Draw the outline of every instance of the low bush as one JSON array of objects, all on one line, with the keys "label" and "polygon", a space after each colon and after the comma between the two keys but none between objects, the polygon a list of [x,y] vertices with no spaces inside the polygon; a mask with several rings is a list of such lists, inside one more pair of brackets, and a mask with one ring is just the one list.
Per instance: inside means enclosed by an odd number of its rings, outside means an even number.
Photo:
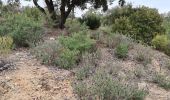
[{"label": "low bush", "polygon": [[73,85],[75,93],[78,95],[81,100],[87,100],[88,89],[86,83],[80,82],[78,82],[74,85]]},{"label": "low bush", "polygon": [[145,77],[145,73],[146,75],[144,68],[141,66],[136,66],[134,72],[135,76],[140,79],[140,78]]},{"label": "low bush", "polygon": [[169,69],[167,70],[170,70],[170,61],[169,59],[166,63],[165,67]]},{"label": "low bush", "polygon": [[169,90],[170,88],[170,79],[166,78],[166,76],[164,75],[156,74],[153,80],[154,83],[156,83],[161,87],[167,90]]},{"label": "low bush", "polygon": [[166,48],[166,49],[165,53],[170,56],[170,42],[169,42]]},{"label": "low bush", "polygon": [[82,24],[76,19],[67,19],[66,24],[65,25],[67,29],[68,27],[68,32],[71,33],[76,33],[80,31],[87,31],[88,27],[84,24]]},{"label": "low bush", "polygon": [[62,50],[62,46],[60,45],[58,41],[47,41],[42,44],[34,48],[33,48],[32,52],[37,58],[41,60],[43,64],[48,64],[55,65],[55,61],[57,61],[59,52]]},{"label": "low bush", "polygon": [[102,26],[98,29],[105,34],[111,34],[112,32],[112,30],[110,26]]},{"label": "low bush", "polygon": [[103,100],[132,100],[130,99],[139,100],[144,100],[145,97],[147,92],[143,90],[140,90],[134,86],[126,85],[128,84],[123,84],[119,81],[113,80],[111,76],[110,77],[107,73],[101,72],[99,72],[93,76],[92,79],[92,83],[90,83],[87,85],[86,85],[87,83],[75,84],[76,87],[74,87],[76,92],[80,98],[81,99],[89,100],[87,99],[96,100],[96,99]]},{"label": "low bush", "polygon": [[157,35],[152,41],[153,46],[158,50],[165,50],[169,42],[167,35]]},{"label": "low bush", "polygon": [[169,40],[167,35],[157,35],[152,41],[152,45],[158,50],[162,51],[168,55],[170,55],[170,38]]},{"label": "low bush", "polygon": [[87,67],[91,67],[90,68],[98,65],[98,61],[100,60],[101,56],[101,52],[98,48],[95,52],[86,52],[82,54],[81,63],[84,67],[89,66]]},{"label": "low bush", "polygon": [[128,54],[128,46],[125,42],[124,44],[122,43],[118,45],[115,50],[115,55],[119,58],[126,58]]},{"label": "low bush", "polygon": [[76,76],[77,80],[82,80],[88,77],[90,71],[90,67],[88,66],[84,66],[82,67],[77,71],[76,72]]},{"label": "low bush", "polygon": [[12,38],[8,36],[3,36],[5,37],[0,37],[0,54],[7,53],[12,49],[13,43],[13,39]]},{"label": "low bush", "polygon": [[119,45],[120,42],[121,44],[122,36],[118,34],[111,34],[107,36],[107,38],[106,43],[109,48],[114,48],[118,45]]},{"label": "low bush", "polygon": [[137,48],[136,46],[137,55],[135,57],[137,61],[145,66],[148,64],[150,64],[152,60],[152,53],[149,48],[145,47],[141,46],[143,45],[138,44]]},{"label": "low bush", "polygon": [[116,19],[115,18],[114,24],[112,26],[112,32],[115,32],[126,35],[133,35],[133,30],[134,32],[133,27],[134,26],[132,26],[129,18],[127,17],[121,17]]},{"label": "low bush", "polygon": [[169,28],[170,24],[170,15],[166,14],[169,16],[166,16],[165,14],[163,22],[163,26],[166,30],[166,33],[170,35],[170,26]]},{"label": "low bush", "polygon": [[113,81],[112,78],[105,73],[99,73],[95,75],[93,79],[94,81],[94,86],[92,87],[93,89],[92,94],[93,94],[97,95],[97,99],[98,98],[101,100],[129,100],[133,99],[136,100],[144,100],[144,99],[146,95],[146,91],[142,90],[139,90],[133,86],[127,85],[127,84],[125,85],[118,81]]},{"label": "low bush", "polygon": [[76,63],[79,58],[78,55],[79,57],[79,51],[76,50],[64,49],[59,53],[59,56],[57,60],[56,62],[55,60],[55,64],[59,66],[60,68],[69,69],[73,68],[76,64]]},{"label": "low bush", "polygon": [[30,46],[34,46],[41,41],[43,32],[43,28],[41,22],[35,21],[28,17],[23,14],[14,14],[10,16],[9,16],[5,19],[0,27],[0,34],[3,35],[10,35],[13,39],[14,44],[19,47],[22,46],[26,47]]},{"label": "low bush", "polygon": [[22,13],[28,17],[34,20],[35,21],[41,21],[43,17],[42,18],[42,13],[35,7],[25,7]]},{"label": "low bush", "polygon": [[93,30],[99,28],[101,24],[99,15],[95,14],[97,13],[90,12],[86,14],[85,14],[81,20],[80,22],[85,23],[89,28]]},{"label": "low bush", "polygon": [[60,68],[69,69],[73,67],[75,66],[73,65],[75,65],[78,58],[79,51],[72,50],[72,51],[68,49],[63,47],[58,41],[48,41],[44,43],[43,44],[36,47],[32,50],[32,53],[45,64],[54,65],[60,67]]},{"label": "low bush", "polygon": [[43,32],[43,27],[42,29],[41,23],[36,22],[30,19],[29,18],[22,15],[18,15],[14,17],[14,19],[12,18],[11,20],[15,20],[14,23],[14,31],[11,32],[12,38],[13,36],[14,43],[18,46],[34,46],[41,41]]},{"label": "low bush", "polygon": [[60,37],[59,40],[59,41],[64,47],[69,49],[72,50],[76,50],[80,52],[81,53],[85,52],[86,51],[92,50],[95,44],[95,41],[92,39],[89,38],[91,37],[84,32],[79,31],[81,32],[77,33],[71,34],[71,36],[64,37]]},{"label": "low bush", "polygon": [[61,68],[67,69],[71,69],[72,68],[77,64],[80,63],[77,61],[79,61],[83,53],[86,52],[91,51],[91,50],[95,44],[95,41],[91,39],[89,39],[91,38],[84,33],[82,32],[78,33],[75,33],[70,36],[66,36],[66,37],[63,36],[59,37],[59,41],[48,41],[43,44],[38,46],[34,48],[33,53],[46,64],[56,65],[57,66]]}]

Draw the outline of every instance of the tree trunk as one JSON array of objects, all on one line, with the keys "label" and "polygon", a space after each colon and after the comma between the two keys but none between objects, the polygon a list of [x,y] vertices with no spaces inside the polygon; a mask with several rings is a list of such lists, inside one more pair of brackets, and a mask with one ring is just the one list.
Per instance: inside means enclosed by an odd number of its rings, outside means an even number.
[{"label": "tree trunk", "polygon": [[54,22],[55,25],[53,26],[56,27],[57,23],[56,13],[54,7],[53,1],[51,0],[45,0],[45,2],[47,6],[48,11],[50,15],[50,17]]},{"label": "tree trunk", "polygon": [[75,14],[73,13],[75,13],[74,8],[73,6],[72,11],[72,16],[71,16],[73,20],[75,18]]},{"label": "tree trunk", "polygon": [[60,18],[60,22],[59,26],[62,30],[64,27],[64,26],[66,19],[65,13],[66,13],[65,9],[66,5],[66,0],[61,0],[60,13],[61,13]]},{"label": "tree trunk", "polygon": [[67,17],[66,18],[65,14],[61,14],[60,24],[59,25],[60,29],[64,29],[66,27],[64,25],[66,21]]},{"label": "tree trunk", "polygon": [[65,10],[66,4],[65,0],[62,0],[61,3],[60,12],[61,14],[60,18],[60,22],[59,26],[61,29],[65,28],[64,23],[65,25],[66,20],[74,7],[74,4],[73,3],[69,5],[66,6],[68,7],[67,11]]}]

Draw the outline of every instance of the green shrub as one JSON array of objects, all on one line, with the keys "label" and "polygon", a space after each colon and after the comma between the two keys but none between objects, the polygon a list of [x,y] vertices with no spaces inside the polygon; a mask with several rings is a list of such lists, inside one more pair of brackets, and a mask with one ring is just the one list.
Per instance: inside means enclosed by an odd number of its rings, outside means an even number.
[{"label": "green shrub", "polygon": [[76,65],[76,61],[78,60],[79,51],[67,49],[63,49],[59,55],[59,60],[58,58],[56,62],[55,60],[56,65],[60,65],[58,66],[65,69],[70,69],[74,67]]},{"label": "green shrub", "polygon": [[75,33],[70,36],[66,36],[66,37],[63,36],[59,37],[59,41],[53,41],[45,42],[45,43],[41,45],[36,47],[33,51],[34,54],[39,58],[46,64],[50,64],[55,65],[61,68],[68,69],[70,69],[74,67],[78,62],[82,54],[82,53],[90,51],[92,48],[93,50],[93,46],[95,43],[95,41],[91,39],[89,39],[91,38],[84,33],[82,32],[78,33]]},{"label": "green shrub", "polygon": [[90,67],[90,68],[98,65],[98,60],[100,60],[101,56],[101,52],[98,48],[95,52],[86,52],[82,54],[81,63],[81,65],[82,63],[84,67],[88,67],[86,66]]},{"label": "green shrub", "polygon": [[33,49],[32,53],[45,64],[54,65],[60,67],[60,68],[69,69],[73,67],[74,67],[74,64],[75,66],[77,59],[78,61],[78,57],[79,51],[73,50],[72,51],[68,49],[63,47],[58,41],[48,41],[44,43],[43,44],[38,46]]},{"label": "green shrub", "polygon": [[92,80],[88,83],[84,82],[85,81],[76,82],[74,85],[74,90],[77,95],[78,95],[81,100],[114,100],[144,100],[147,93],[147,91],[143,90],[139,90],[136,86],[125,84],[124,84],[117,80],[113,80],[113,78],[108,74],[104,72],[98,72],[89,80]]},{"label": "green shrub", "polygon": [[166,30],[166,33],[170,35],[170,15],[169,15],[165,17],[164,18],[163,22],[163,26]]},{"label": "green shrub", "polygon": [[139,7],[136,12],[134,12],[130,17],[131,22],[132,20],[132,24],[135,30],[136,34],[134,33],[133,39],[134,37],[137,40],[139,40],[150,45],[152,40],[156,35],[160,34],[164,34],[165,32],[165,30],[163,26],[162,28],[163,19],[159,13],[157,9],[150,8],[146,7]]},{"label": "green shrub", "polygon": [[167,46],[169,41],[167,35],[157,35],[152,41],[153,46],[158,50],[165,50]]},{"label": "green shrub", "polygon": [[59,38],[59,41],[65,49],[66,47],[67,49],[60,57],[60,65],[62,64],[64,68],[70,66],[70,65],[74,65],[79,58],[80,60],[81,55],[83,54],[81,53],[88,52],[89,52],[93,50],[94,48],[95,42],[92,38],[91,40],[90,38],[87,34],[83,32],[78,32],[80,33],[75,33],[70,36],[62,37]]},{"label": "green shrub", "polygon": [[83,22],[88,26],[89,26],[89,28],[93,30],[99,28],[101,24],[99,15],[98,15],[94,13],[87,13],[87,14],[83,16],[82,21]]},{"label": "green shrub", "polygon": [[154,37],[158,34],[162,33],[163,35],[165,32],[165,30],[163,26],[162,27],[163,19],[160,14],[159,14],[157,9],[150,8],[142,6],[143,7],[137,7],[133,8],[132,5],[127,5],[123,7],[117,7],[110,10],[106,16],[105,20],[107,20],[106,23],[106,25],[112,25],[112,31],[115,32],[121,33],[125,35],[130,36],[134,39],[140,42],[142,42],[151,45],[151,42]]},{"label": "green shrub", "polygon": [[0,27],[0,34],[2,35],[6,35],[10,34],[12,37],[15,45],[18,46],[34,46],[38,43],[39,43],[42,38],[43,31],[42,24],[43,23],[35,21],[28,17],[23,14],[14,14],[16,15],[12,14],[14,15],[9,16],[5,19]]},{"label": "green shrub", "polygon": [[112,32],[110,31],[112,31],[110,26],[102,26],[104,27],[100,27],[99,30],[105,34],[111,34]]},{"label": "green shrub", "polygon": [[170,56],[170,39],[165,49],[165,53]]},{"label": "green shrub", "polygon": [[48,41],[44,42],[43,44],[41,44],[38,46],[34,48],[33,48],[32,52],[37,58],[41,60],[43,64],[48,64],[55,65],[55,62],[59,59],[58,56],[60,53],[63,47],[60,45],[58,41]]},{"label": "green shrub", "polygon": [[133,6],[131,4],[127,4],[129,5],[126,5],[122,7],[118,7],[118,6],[112,9],[107,11],[105,16],[103,17],[102,21],[104,25],[110,25],[108,26],[112,25],[115,20],[116,19],[120,19],[118,18],[125,16],[123,17],[128,17],[129,16],[133,13],[135,9],[131,7]]},{"label": "green shrub", "polygon": [[148,55],[143,53],[139,53],[136,58],[138,62],[140,62],[145,66],[150,63],[151,63],[151,57]]},{"label": "green shrub", "polygon": [[75,85],[73,85],[75,93],[78,95],[81,100],[86,100],[87,95],[88,93],[88,89],[86,83],[80,82],[76,83]]},{"label": "green shrub", "polygon": [[0,54],[8,53],[12,48],[13,43],[13,39],[12,38],[8,36],[3,36],[5,37],[0,37]]},{"label": "green shrub", "polygon": [[82,80],[88,77],[90,69],[90,67],[88,66],[83,66],[83,67],[79,69],[76,73],[77,80]]},{"label": "green shrub", "polygon": [[106,41],[106,45],[110,48],[114,48],[121,42],[122,36],[118,34],[111,34],[109,35],[108,35],[106,39],[108,39]]},{"label": "green shrub", "polygon": [[133,86],[127,85],[127,84],[125,85],[120,82],[115,80],[113,82],[112,78],[105,73],[100,73],[96,74],[93,78],[94,83],[93,84],[92,89],[93,87],[92,94],[97,96],[95,97],[97,98],[93,100],[97,100],[96,99],[99,98],[99,100],[133,100],[131,99],[136,100],[144,100],[144,99],[146,95],[146,91],[142,90],[139,90]]},{"label": "green shrub", "polygon": [[15,19],[14,25],[18,25],[15,27],[14,26],[14,30],[15,31],[11,32],[11,34],[14,40],[14,43],[18,46],[33,46],[37,44],[42,38],[43,30],[41,24],[36,22],[32,20],[27,17],[20,15],[17,16],[13,18]]},{"label": "green shrub", "polygon": [[136,49],[137,53],[136,57],[135,57],[137,61],[145,66],[148,64],[150,64],[152,60],[152,54],[149,48],[145,47],[143,47],[143,45],[138,44],[137,48],[136,46],[137,50]]},{"label": "green shrub", "polygon": [[41,21],[42,19],[42,13],[35,7],[28,7],[24,8],[24,9],[22,13],[28,17],[33,19],[35,21]]},{"label": "green shrub", "polygon": [[60,37],[59,40],[60,42],[64,47],[69,49],[72,50],[80,51],[80,53],[82,53],[86,51],[88,51],[92,49],[93,49],[94,45],[95,45],[95,41],[92,39],[90,39],[90,36],[89,36],[84,32],[79,31],[81,32],[77,33],[71,34],[71,36],[64,37]]},{"label": "green shrub", "polygon": [[165,88],[163,89],[169,90],[170,88],[170,80],[165,77],[167,76],[164,75],[156,74],[153,80],[153,82],[158,84],[159,86]]},{"label": "green shrub", "polygon": [[152,41],[152,45],[158,50],[163,51],[165,54],[170,55],[170,40],[167,35],[157,35]]},{"label": "green shrub", "polygon": [[133,27],[131,23],[129,18],[127,17],[122,17],[115,19],[114,24],[112,26],[112,32],[120,33],[126,35],[133,35]]},{"label": "green shrub", "polygon": [[115,53],[118,58],[126,58],[128,54],[128,46],[125,42],[124,44],[122,43],[120,44],[116,47]]},{"label": "green shrub", "polygon": [[141,66],[136,66],[134,72],[135,76],[140,79],[140,78],[144,77],[146,73],[145,72],[144,68]]},{"label": "green shrub", "polygon": [[84,24],[82,24],[76,19],[67,19],[65,26],[68,28],[68,32],[71,33],[76,33],[80,31],[87,31],[88,27]]},{"label": "green shrub", "polygon": [[170,60],[167,62],[166,63],[165,67],[169,69],[170,71]]}]

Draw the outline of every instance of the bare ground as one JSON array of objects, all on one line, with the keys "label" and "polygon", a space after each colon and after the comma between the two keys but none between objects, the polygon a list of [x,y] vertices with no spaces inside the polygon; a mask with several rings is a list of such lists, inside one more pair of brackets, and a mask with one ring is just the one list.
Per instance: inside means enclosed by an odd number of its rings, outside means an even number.
[{"label": "bare ground", "polygon": [[8,59],[12,62],[14,62],[15,68],[16,69],[5,71],[0,73],[0,100],[74,100],[76,99],[74,93],[73,95],[73,90],[71,84],[71,82],[72,76],[70,71],[58,69],[53,67],[49,67],[42,65],[33,57],[26,51],[19,51],[9,55]]}]

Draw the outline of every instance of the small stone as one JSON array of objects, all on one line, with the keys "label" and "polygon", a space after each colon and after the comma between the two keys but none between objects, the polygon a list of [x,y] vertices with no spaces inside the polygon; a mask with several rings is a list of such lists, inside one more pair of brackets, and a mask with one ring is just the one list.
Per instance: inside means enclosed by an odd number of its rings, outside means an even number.
[{"label": "small stone", "polygon": [[144,82],[140,82],[142,83],[138,83],[139,90],[140,89],[146,89],[147,88],[147,84]]},{"label": "small stone", "polygon": [[10,77],[6,77],[6,80],[11,80],[11,78]]},{"label": "small stone", "polygon": [[51,37],[50,40],[55,40],[55,38]]},{"label": "small stone", "polygon": [[41,85],[36,86],[39,88],[40,88],[43,86]]}]

